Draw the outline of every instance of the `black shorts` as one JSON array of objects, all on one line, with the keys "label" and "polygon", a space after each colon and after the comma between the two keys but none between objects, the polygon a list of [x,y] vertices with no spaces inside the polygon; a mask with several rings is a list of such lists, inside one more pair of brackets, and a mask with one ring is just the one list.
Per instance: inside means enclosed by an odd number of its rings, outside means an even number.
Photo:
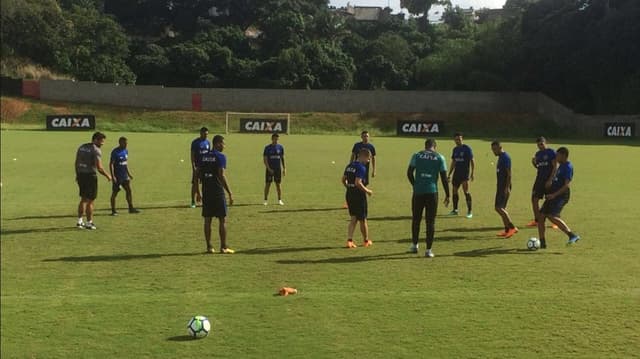
[{"label": "black shorts", "polygon": [[545,200],[540,210],[541,213],[547,215],[555,217],[560,217],[561,212],[563,208],[569,201],[570,196],[568,194],[564,194],[551,200]]},{"label": "black shorts", "polygon": [[212,217],[223,218],[227,216],[227,208],[225,195],[216,193],[217,194],[203,194],[202,205],[202,217]]},{"label": "black shorts", "polygon": [[532,198],[543,199],[546,193],[545,181],[541,180],[536,180],[534,183],[532,190]]},{"label": "black shorts", "polygon": [[95,200],[97,197],[98,186],[97,175],[90,173],[78,173],[76,177],[77,182],[79,187],[79,196],[84,199]]},{"label": "black shorts", "polygon": [[357,189],[348,189],[346,195],[346,199],[350,216],[355,217],[359,220],[363,220],[367,218],[368,211],[367,194]]},{"label": "black shorts", "polygon": [[504,189],[498,189],[496,192],[494,204],[495,208],[501,208],[503,209],[507,207],[507,205],[510,195],[509,193],[505,194]]},{"label": "black shorts", "polygon": [[458,187],[463,183],[469,181],[469,177],[468,175],[464,176],[457,176],[454,172],[454,176],[452,179],[452,184],[454,187]]},{"label": "black shorts", "polygon": [[115,192],[119,192],[121,186],[126,186],[130,184],[130,180],[129,179],[123,180],[118,180],[114,178],[112,184],[112,191]]},{"label": "black shorts", "polygon": [[281,168],[277,168],[279,169],[273,169],[273,173],[271,173],[267,170],[265,170],[265,180],[268,184],[274,181],[279,184],[280,182],[281,184],[282,176],[282,172]]}]

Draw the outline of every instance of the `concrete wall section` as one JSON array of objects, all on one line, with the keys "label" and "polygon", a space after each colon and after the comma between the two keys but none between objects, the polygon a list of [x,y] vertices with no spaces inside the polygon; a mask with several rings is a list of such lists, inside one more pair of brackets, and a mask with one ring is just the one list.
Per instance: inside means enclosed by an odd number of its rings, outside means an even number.
[{"label": "concrete wall section", "polygon": [[41,80],[41,99],[46,100],[77,102],[109,105],[163,109],[190,110],[191,106],[192,94],[187,89],[171,88],[166,88],[159,86],[138,86],[107,84],[88,82]]},{"label": "concrete wall section", "polygon": [[640,116],[586,116],[577,114],[541,93],[497,92],[412,91],[357,91],[311,90],[245,89],[168,88],[160,86],[136,86],[69,81],[41,80],[40,85],[40,98],[44,100],[75,102],[171,110],[190,110],[250,112],[324,112],[347,113],[367,112],[378,113],[474,113],[533,114],[544,120],[553,121],[560,127],[577,135],[592,137],[603,137],[605,123],[612,122],[635,123],[636,133],[640,130]]}]

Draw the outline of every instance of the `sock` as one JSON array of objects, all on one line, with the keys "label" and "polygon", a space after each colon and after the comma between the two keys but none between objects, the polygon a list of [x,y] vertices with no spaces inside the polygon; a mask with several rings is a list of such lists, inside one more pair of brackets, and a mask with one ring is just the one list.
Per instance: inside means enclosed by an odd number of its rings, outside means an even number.
[{"label": "sock", "polygon": [[453,210],[456,211],[458,210],[458,207],[459,197],[457,193],[453,194]]},{"label": "sock", "polygon": [[515,227],[513,223],[511,222],[509,222],[508,225],[507,229],[515,229]]},{"label": "sock", "polygon": [[83,223],[82,217],[79,217],[77,223],[79,224]]},{"label": "sock", "polygon": [[466,202],[467,204],[469,214],[470,213],[472,212],[472,198],[470,193],[465,193]]},{"label": "sock", "polygon": [[569,238],[571,238],[577,235],[574,234],[576,233],[571,232],[568,233]]}]

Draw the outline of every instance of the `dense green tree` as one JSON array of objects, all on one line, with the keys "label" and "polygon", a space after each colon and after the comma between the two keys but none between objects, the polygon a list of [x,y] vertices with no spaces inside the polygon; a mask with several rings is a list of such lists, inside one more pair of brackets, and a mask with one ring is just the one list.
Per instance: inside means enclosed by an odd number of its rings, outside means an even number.
[{"label": "dense green tree", "polygon": [[12,55],[26,57],[37,63],[57,69],[59,68],[58,63],[65,60],[61,59],[66,51],[64,43],[69,24],[65,20],[64,13],[55,0],[2,0],[1,5],[1,21],[2,25],[0,29],[3,56]]}]

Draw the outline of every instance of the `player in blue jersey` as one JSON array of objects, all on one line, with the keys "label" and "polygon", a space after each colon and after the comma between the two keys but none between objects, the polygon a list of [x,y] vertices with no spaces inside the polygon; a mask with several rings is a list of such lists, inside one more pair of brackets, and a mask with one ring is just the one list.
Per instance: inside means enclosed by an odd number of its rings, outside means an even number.
[{"label": "player in blue jersey", "polygon": [[196,208],[196,202],[201,202],[201,195],[199,183],[201,178],[198,174],[198,168],[201,164],[200,160],[202,155],[209,152],[211,148],[211,146],[207,138],[208,134],[208,130],[205,126],[200,129],[200,136],[192,141],[190,150],[191,166],[192,167],[191,208]]},{"label": "player in blue jersey", "polygon": [[286,173],[284,154],[284,147],[278,143],[279,137],[278,132],[271,135],[271,143],[264,148],[263,155],[263,161],[266,168],[265,175],[264,206],[268,205],[268,197],[272,181],[275,182],[276,186],[279,205],[283,205],[281,185],[282,178]]},{"label": "player in blue jersey", "polygon": [[231,254],[235,252],[227,246],[227,231],[226,227],[227,207],[225,192],[229,195],[229,205],[233,204],[233,200],[232,193],[225,175],[226,163],[226,156],[222,153],[225,147],[224,136],[216,135],[213,139],[213,150],[202,155],[200,162],[198,173],[202,182],[202,216],[204,219],[204,233],[207,253],[214,253],[215,251],[211,243],[211,226],[213,217],[218,218],[219,222],[220,250],[221,254]]},{"label": "player in blue jersey", "polygon": [[[96,226],[93,222],[94,202],[97,197],[98,190],[97,173],[102,174],[108,181],[112,180],[111,176],[104,170],[101,159],[102,155],[101,148],[105,141],[106,137],[102,132],[95,132],[92,137],[92,141],[82,145],[77,149],[75,164],[76,179],[79,189],[79,194],[81,198],[78,207],[78,215],[77,228],[95,230]],[[83,222],[83,215],[86,215],[87,222]]]},{"label": "player in blue jersey", "polygon": [[549,219],[553,223],[569,237],[567,244],[572,244],[580,240],[580,236],[572,232],[564,220],[559,217],[563,208],[569,202],[570,196],[570,185],[572,181],[574,170],[572,164],[568,160],[569,153],[568,149],[564,147],[560,147],[556,153],[556,159],[559,165],[551,184],[540,212],[537,223],[540,240],[541,248],[546,248],[545,229],[545,219]]},{"label": "player in blue jersey", "polygon": [[128,140],[124,137],[119,137],[119,146],[112,150],[110,160],[110,173],[112,177],[112,193],[110,201],[111,205],[112,216],[118,215],[116,208],[116,198],[121,186],[125,190],[129,213],[140,213],[133,205],[132,200],[132,192],[130,182],[133,178],[129,170],[128,163],[128,148],[127,150]]},{"label": "player in blue jersey", "polygon": [[494,206],[496,211],[500,216],[504,225],[504,232],[498,233],[498,236],[509,238],[519,231],[513,224],[509,214],[506,210],[507,202],[508,202],[512,186],[511,177],[511,157],[504,151],[500,142],[495,141],[490,144],[492,151],[498,158],[496,167],[497,177],[497,185]]},{"label": "player in blue jersey", "polygon": [[367,217],[368,212],[367,195],[371,196],[373,192],[367,188],[364,182],[366,177],[366,169],[365,164],[369,162],[372,155],[368,148],[362,148],[358,151],[357,160],[350,163],[345,169],[343,176],[341,180],[346,189],[346,199],[351,219],[348,225],[348,233],[347,248],[356,248],[357,246],[353,241],[353,236],[357,222],[360,222],[360,228],[363,238],[363,245],[367,247],[372,245],[369,235]]},{"label": "player in blue jersey", "polygon": [[537,226],[537,220],[540,216],[539,200],[543,199],[548,190],[551,186],[557,168],[556,153],[553,149],[549,148],[544,137],[538,137],[536,141],[538,150],[532,159],[532,164],[537,170],[537,172],[532,191],[532,207],[534,216],[532,221],[527,224],[528,227],[533,227]]},{"label": "player in blue jersey", "polygon": [[428,138],[425,142],[425,149],[414,154],[411,159],[407,171],[407,177],[413,188],[412,205],[412,245],[409,250],[412,253],[418,253],[418,241],[423,212],[425,213],[426,229],[427,234],[426,239],[427,250],[424,257],[431,258],[435,257],[432,251],[435,231],[435,219],[437,214],[438,200],[438,189],[437,182],[439,176],[444,189],[446,196],[444,203],[447,207],[450,195],[447,174],[446,162],[443,156],[436,151],[436,141]]},{"label": "player in blue jersey", "polygon": [[472,218],[472,198],[469,192],[469,180],[473,181],[474,179],[475,163],[472,150],[469,146],[463,143],[463,137],[462,133],[454,133],[454,141],[456,145],[452,152],[452,164],[448,176],[448,180],[451,182],[453,191],[453,208],[449,215],[458,215],[458,207],[459,197],[458,193],[460,186],[462,186],[466,201],[468,211],[467,212],[466,218]]},{"label": "player in blue jersey", "polygon": [[369,162],[365,163],[366,172],[364,181],[364,185],[367,186],[369,183],[369,175],[370,173],[372,178],[375,177],[376,171],[376,151],[374,146],[370,142],[370,136],[369,132],[365,130],[366,131],[362,131],[361,136],[362,141],[354,144],[352,151],[350,162],[357,161],[361,148],[365,148],[369,150],[371,154]]}]

